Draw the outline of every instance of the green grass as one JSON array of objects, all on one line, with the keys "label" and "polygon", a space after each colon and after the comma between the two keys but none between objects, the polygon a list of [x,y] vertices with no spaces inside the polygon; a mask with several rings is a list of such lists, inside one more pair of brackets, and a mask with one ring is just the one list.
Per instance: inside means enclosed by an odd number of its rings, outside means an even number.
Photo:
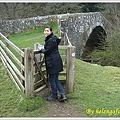
[{"label": "green grass", "polygon": [[[119,108],[120,104],[119,99],[120,101],[120,95],[119,97],[120,91],[120,68],[116,67],[109,66],[105,66],[105,67],[93,64],[82,62],[84,61],[76,60],[75,75],[75,88],[74,93],[70,94],[69,97],[70,98],[73,100],[69,101],[73,104],[75,104],[78,109],[78,110],[82,115],[84,117],[120,117],[120,108]],[[105,110],[116,110],[118,107],[119,109],[119,113],[116,114],[118,115],[111,115],[106,113]],[[86,114],[88,109],[90,109],[94,111],[94,114],[90,115],[91,114]],[[103,108],[103,112],[99,113],[98,114],[98,110],[102,110]]]},{"label": "green grass", "polygon": [[[74,88],[74,92],[67,95],[68,99],[68,102],[75,105],[80,115],[80,117],[120,117],[120,107],[119,109],[120,103],[120,68],[118,67],[107,66],[103,66],[87,63],[80,60],[76,59],[75,71]],[[12,83],[10,78],[0,60],[0,117],[46,117],[48,112],[47,107],[44,103],[45,103],[44,99],[40,96],[36,96],[36,97],[30,99],[26,98],[24,94],[17,90],[13,83]],[[32,47],[33,49],[34,43],[39,42],[42,44],[44,44],[43,26],[38,28],[21,33],[12,35],[9,36],[9,39],[20,48],[31,47]],[[55,23],[51,23],[54,31],[55,29],[55,34],[57,34],[57,24]],[[115,114],[110,114],[111,111],[114,112],[114,110],[118,111],[116,115]]]},{"label": "green grass", "polygon": [[[25,97],[25,95],[21,93],[21,92],[17,90],[13,83],[12,83],[10,78],[2,64],[0,60],[0,117],[35,117],[37,114],[37,117],[41,116],[46,110],[46,107],[44,107],[41,105],[44,103],[44,99],[40,96],[35,96],[37,97],[31,98],[29,99]],[[41,108],[42,106],[42,109],[39,108]]]},{"label": "green grass", "polygon": [[[44,37],[45,39],[44,34],[44,27],[47,25],[43,25],[45,26],[35,28],[33,29],[27,30],[23,32],[19,33],[12,34],[8,36],[10,41],[16,45],[16,46],[20,48],[24,48],[29,47],[34,48],[34,44],[37,42],[40,42],[43,46],[44,42]],[[50,27],[51,25],[53,29],[53,31],[58,37],[57,25],[57,22],[56,21],[49,23]]]},{"label": "green grass", "polygon": [[[33,29],[31,29],[27,31],[19,33],[14,34],[9,36],[9,38],[11,41],[12,42],[20,48],[24,48],[29,47],[33,48],[35,43],[37,42],[41,42],[39,43],[44,44],[44,37],[45,39],[44,34],[44,28],[45,26],[41,27],[40,27]],[[56,34],[57,27],[57,23],[55,22],[51,22],[50,25],[52,26],[54,34],[55,32]]]}]

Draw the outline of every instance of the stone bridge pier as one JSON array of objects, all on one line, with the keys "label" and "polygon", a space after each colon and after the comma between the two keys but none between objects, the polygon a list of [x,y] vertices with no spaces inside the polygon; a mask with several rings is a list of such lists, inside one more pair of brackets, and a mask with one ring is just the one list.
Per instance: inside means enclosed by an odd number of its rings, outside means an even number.
[{"label": "stone bridge pier", "polygon": [[104,46],[105,42],[105,38],[106,38],[109,31],[112,28],[108,20],[99,12],[93,12],[89,13],[78,13],[70,14],[58,15],[58,24],[59,32],[62,38],[63,36],[64,38],[64,33],[66,32],[70,41],[72,44],[72,45],[76,46],[76,58],[77,58],[81,59],[83,52],[85,52],[92,51],[94,47]]}]

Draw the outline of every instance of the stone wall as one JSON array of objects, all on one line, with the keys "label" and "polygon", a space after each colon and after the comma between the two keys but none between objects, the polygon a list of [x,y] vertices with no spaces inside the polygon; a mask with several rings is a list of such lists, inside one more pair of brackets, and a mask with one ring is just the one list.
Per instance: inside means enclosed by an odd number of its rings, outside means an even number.
[{"label": "stone wall", "polygon": [[41,16],[29,18],[22,19],[10,20],[1,20],[0,23],[0,32],[5,35],[7,34],[18,33],[22,31],[23,31],[34,28],[40,26],[42,26],[48,23],[49,22],[57,20],[57,16],[55,15],[50,15],[48,16]]}]

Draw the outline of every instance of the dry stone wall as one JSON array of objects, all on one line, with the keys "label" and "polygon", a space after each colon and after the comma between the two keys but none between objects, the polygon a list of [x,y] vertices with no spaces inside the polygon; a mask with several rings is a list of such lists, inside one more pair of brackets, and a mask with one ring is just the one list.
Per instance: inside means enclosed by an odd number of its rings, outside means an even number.
[{"label": "dry stone wall", "polygon": [[53,15],[49,16],[41,16],[29,18],[22,19],[10,20],[1,20],[0,23],[0,32],[6,35],[6,34],[19,33],[19,32],[34,28],[40,26],[42,26],[48,23],[49,22],[57,20],[57,16],[56,15]]}]

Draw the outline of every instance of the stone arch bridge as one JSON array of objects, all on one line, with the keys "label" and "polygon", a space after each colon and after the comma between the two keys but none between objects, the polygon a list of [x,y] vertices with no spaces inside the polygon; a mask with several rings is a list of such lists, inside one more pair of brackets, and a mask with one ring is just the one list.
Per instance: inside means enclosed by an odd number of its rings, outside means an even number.
[{"label": "stone arch bridge", "polygon": [[67,33],[67,35],[72,45],[76,46],[76,58],[81,58],[82,55],[84,50],[88,51],[93,48],[101,44],[102,46],[105,42],[105,38],[106,38],[109,31],[112,28],[108,20],[99,12],[92,12],[88,13],[83,13],[61,14],[55,15],[41,16],[23,19],[11,20],[0,20],[0,31],[1,33],[6,35],[9,34],[17,33],[23,31],[47,24],[52,21],[58,21],[58,29],[61,37],[64,37],[65,33]]},{"label": "stone arch bridge", "polygon": [[76,58],[81,58],[83,51],[89,51],[95,47],[102,46],[105,44],[105,38],[106,38],[109,31],[112,27],[107,19],[99,12],[93,12],[89,13],[81,13],[69,14],[59,15],[58,18],[58,22],[59,32],[62,38],[63,36],[64,38],[65,33],[67,33],[67,35],[72,45],[76,46]]}]

